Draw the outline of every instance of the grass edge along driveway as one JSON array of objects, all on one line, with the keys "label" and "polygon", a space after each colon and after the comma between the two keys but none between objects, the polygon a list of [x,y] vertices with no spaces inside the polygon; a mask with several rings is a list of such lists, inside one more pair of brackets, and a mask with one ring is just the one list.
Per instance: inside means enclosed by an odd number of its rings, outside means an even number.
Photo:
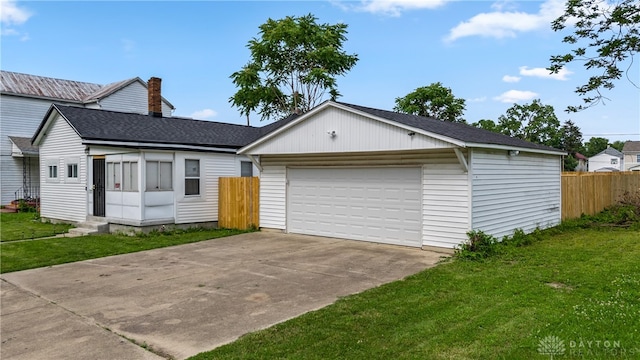
[{"label": "grass edge along driveway", "polygon": [[191,360],[214,359],[255,359],[278,358],[331,359],[535,359],[556,358],[579,359],[640,358],[640,231],[630,229],[596,228],[582,229],[577,227],[567,230],[553,229],[542,232],[533,244],[522,247],[505,247],[500,254],[480,262],[454,260],[396,282],[339,300],[334,304],[267,329],[244,336],[235,342],[195,356]]}]

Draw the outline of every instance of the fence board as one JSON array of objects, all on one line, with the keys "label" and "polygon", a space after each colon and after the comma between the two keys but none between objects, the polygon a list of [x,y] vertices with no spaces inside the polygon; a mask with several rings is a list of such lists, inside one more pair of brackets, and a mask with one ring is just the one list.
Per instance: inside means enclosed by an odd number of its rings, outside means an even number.
[{"label": "fence board", "polygon": [[247,229],[251,227],[259,227],[259,177],[220,177],[219,182],[218,226],[222,228],[243,229]]},{"label": "fence board", "polygon": [[576,218],[580,217],[582,214],[593,215],[616,203],[625,192],[633,192],[640,191],[640,172],[616,172],[604,173],[564,172],[561,177],[562,195],[562,220]]}]

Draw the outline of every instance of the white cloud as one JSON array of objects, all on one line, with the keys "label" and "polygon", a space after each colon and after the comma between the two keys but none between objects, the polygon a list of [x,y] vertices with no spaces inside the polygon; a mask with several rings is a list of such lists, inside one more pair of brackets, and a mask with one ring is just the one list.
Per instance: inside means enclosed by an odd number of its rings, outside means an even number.
[{"label": "white cloud", "polygon": [[27,10],[23,8],[19,8],[16,4],[16,0],[2,0],[0,3],[0,21],[4,25],[19,25],[24,23],[30,18],[32,14]]},{"label": "white cloud", "polygon": [[533,99],[539,95],[534,92],[530,91],[510,90],[494,98],[495,100],[506,103],[516,103],[521,101],[525,101]]},{"label": "white cloud", "polygon": [[517,76],[504,75],[502,79],[502,81],[509,83],[514,83],[519,82],[521,78]]},{"label": "white cloud", "polygon": [[529,68],[526,66],[522,66],[518,69],[520,70],[520,75],[544,78],[558,80],[568,80],[567,76],[573,73],[565,68],[560,69],[558,73],[551,73],[548,69],[544,68]]},{"label": "white cloud", "polygon": [[208,119],[217,116],[217,112],[211,109],[202,109],[204,110],[199,110],[194,112],[189,116],[196,119]]},{"label": "white cloud", "polygon": [[[0,35],[5,36],[18,36],[22,34],[14,29],[13,26],[20,25],[26,22],[32,15],[29,11],[24,8],[17,7],[16,1],[12,0],[0,0],[0,26],[2,27],[0,30]],[[28,35],[23,35],[20,40],[24,41],[28,40]]]},{"label": "white cloud", "polygon": [[359,5],[346,5],[342,2],[335,2],[335,4],[346,10],[352,10],[361,11],[392,16],[400,16],[402,12],[406,11],[424,9],[433,9],[442,6],[450,0],[362,0]]},{"label": "white cloud", "polygon": [[531,13],[512,11],[502,11],[502,3],[494,4],[494,9],[500,9],[498,11],[477,14],[470,19],[459,24],[450,31],[444,41],[451,42],[463,37],[474,36],[492,37],[497,38],[516,37],[517,33],[549,28],[551,22],[558,17],[564,12],[564,0],[548,0],[542,3],[537,13]]}]

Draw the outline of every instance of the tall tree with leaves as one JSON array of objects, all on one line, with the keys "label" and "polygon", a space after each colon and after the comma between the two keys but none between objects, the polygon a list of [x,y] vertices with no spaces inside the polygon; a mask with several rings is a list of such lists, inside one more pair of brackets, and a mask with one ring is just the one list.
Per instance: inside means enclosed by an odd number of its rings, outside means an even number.
[{"label": "tall tree with leaves", "polygon": [[550,105],[543,105],[538,98],[530,104],[519,105],[515,104],[499,117],[497,125],[501,133],[539,144],[556,147],[559,147],[560,131],[559,133],[560,122],[555,114],[554,108]]},{"label": "tall tree with leaves", "polygon": [[322,101],[327,92],[332,99],[339,97],[336,78],[347,73],[356,63],[359,58],[354,54],[347,54],[343,49],[343,44],[346,40],[347,25],[340,23],[334,25],[317,23],[317,18],[311,14],[300,17],[288,17],[278,20],[269,19],[260,26],[260,37],[251,39],[247,46],[251,53],[251,59],[244,67],[230,76],[238,90],[228,101],[247,117],[248,124],[250,113],[256,111],[263,119],[278,118],[307,111]]},{"label": "tall tree with leaves", "polygon": [[[640,3],[636,0],[616,0],[612,3],[607,0],[567,0],[564,14],[551,23],[554,31],[560,31],[569,26],[573,28],[573,34],[564,37],[563,42],[575,47],[568,53],[550,57],[551,65],[548,69],[553,73],[557,73],[566,65],[575,61],[583,61],[585,68],[596,73],[590,77],[587,83],[577,88],[575,92],[581,96],[585,104],[577,106],[569,106],[567,111],[575,112],[592,106],[606,99],[600,90],[614,88],[614,82],[620,79],[625,71],[632,66],[634,57],[640,50]],[[625,62],[629,68],[624,69]]]},{"label": "tall tree with leaves", "polygon": [[597,137],[591,137],[588,141],[584,143],[584,151],[585,151],[584,155],[587,157],[591,157],[601,152],[606,149],[609,145],[609,141],[607,138]]},{"label": "tall tree with leaves", "polygon": [[560,134],[559,148],[564,150],[569,154],[564,157],[564,171],[574,171],[578,163],[575,154],[583,149],[582,140],[582,134],[578,126],[570,120],[566,120],[560,130]]},{"label": "tall tree with leaves", "polygon": [[424,87],[420,87],[403,97],[396,98],[394,110],[399,112],[434,118],[445,121],[465,123],[463,116],[466,107],[465,100],[454,96],[450,88],[445,87],[439,82]]}]

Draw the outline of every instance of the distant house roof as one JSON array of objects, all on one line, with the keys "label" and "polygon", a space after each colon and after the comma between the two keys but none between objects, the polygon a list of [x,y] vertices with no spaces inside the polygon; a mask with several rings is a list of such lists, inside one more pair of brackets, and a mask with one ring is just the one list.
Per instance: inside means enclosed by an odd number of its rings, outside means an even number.
[{"label": "distant house roof", "polygon": [[447,122],[432,118],[372,108],[340,102],[327,101],[322,104],[302,115],[293,115],[264,127],[261,136],[276,132],[277,130],[298,119],[304,117],[315,109],[328,106],[344,107],[376,117],[380,118],[410,127],[446,137],[452,139],[461,141],[469,145],[476,144],[489,144],[509,147],[529,149],[560,154],[564,153],[564,151],[550,147],[533,143],[471,126],[466,124]]},{"label": "distant house roof", "polygon": [[588,160],[586,156],[580,153],[576,152],[575,154],[575,158],[579,160]]},{"label": "distant house roof", "polygon": [[43,130],[47,128],[52,112],[57,111],[70,125],[85,143],[110,143],[116,145],[137,147],[172,148],[179,146],[211,148],[237,149],[259,136],[261,129],[254,127],[216,122],[179,118],[156,117],[138,114],[86,108],[54,104],[49,110],[43,121],[32,139],[34,144],[39,144],[43,134]]},{"label": "distant house roof", "polygon": [[624,144],[622,151],[623,153],[626,152],[640,152],[640,141],[626,141]]},{"label": "distant house roof", "polygon": [[[147,86],[146,82],[137,77],[104,85],[32,75],[1,70],[0,73],[0,93],[47,99],[54,101],[63,101],[75,103],[91,103],[104,98],[132,83],[139,81],[143,86]],[[171,108],[175,107],[164,98],[163,99]]]},{"label": "distant house roof", "polygon": [[618,172],[621,170],[616,168],[610,167],[602,167],[604,168],[600,168],[596,170],[594,171],[596,172]]},{"label": "distant house roof", "polygon": [[590,158],[600,155],[605,154],[616,157],[621,158],[625,157],[624,156],[623,153],[619,151],[614,148],[610,147],[607,148],[594,156],[593,156]]},{"label": "distant house roof", "polygon": [[39,151],[38,147],[31,144],[31,138],[23,137],[9,136],[9,138],[14,145],[19,149],[22,155],[38,155]]}]

